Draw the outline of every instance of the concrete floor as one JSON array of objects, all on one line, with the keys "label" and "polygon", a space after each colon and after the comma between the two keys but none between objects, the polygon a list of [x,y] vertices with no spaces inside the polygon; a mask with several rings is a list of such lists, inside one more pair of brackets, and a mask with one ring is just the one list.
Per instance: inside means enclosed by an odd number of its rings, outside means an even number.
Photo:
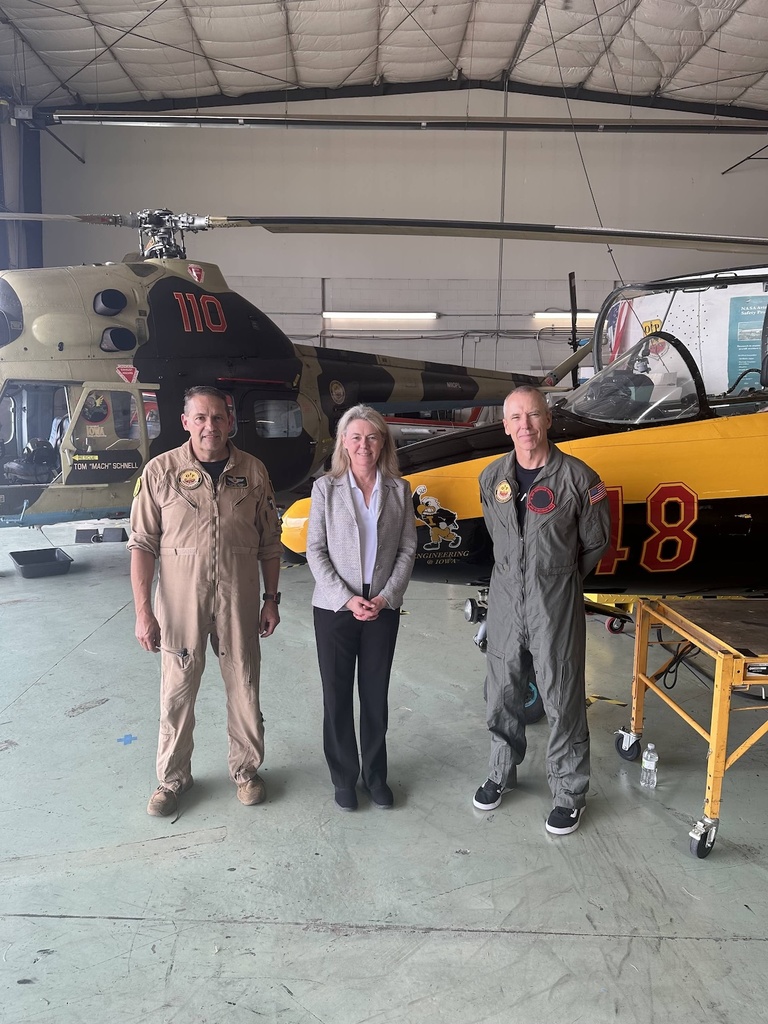
[{"label": "concrete floor", "polygon": [[[550,799],[542,767],[547,724],[533,725],[519,789],[494,813],[474,812],[470,797],[486,776],[488,745],[482,696],[483,664],[462,614],[466,588],[414,583],[408,591],[391,691],[390,776],[398,806],[389,813],[363,803],[355,815],[336,812],[321,750],[321,703],[311,624],[310,576],[305,566],[283,571],[282,626],[263,646],[262,701],[267,722],[266,805],[241,807],[227,778],[223,691],[216,664],[209,664],[199,700],[194,782],[177,821],[147,817],[145,805],[153,788],[159,664],[134,641],[126,545],[75,545],[72,526],[0,530],[0,608],[2,612],[0,711],[0,1022],[47,1024],[277,1022],[284,1024],[431,1024],[712,1021],[745,1024],[765,1020],[760,979],[768,946],[766,746],[758,743],[726,777],[720,835],[708,860],[691,857],[687,830],[702,811],[706,744],[654,697],[648,699],[645,736],[660,749],[659,788],[639,788],[639,763],[622,762],[614,751],[614,729],[629,722],[629,709],[605,702],[592,704],[593,784],[582,829],[571,837],[553,838],[543,830]],[[627,701],[630,695],[632,636],[609,636],[600,620],[589,621],[588,692]],[[27,580],[16,573],[8,551],[63,546],[76,560],[66,576]],[[675,696],[701,721],[708,718],[709,691],[690,671],[681,668]],[[741,700],[732,735],[745,735],[765,710]]]}]

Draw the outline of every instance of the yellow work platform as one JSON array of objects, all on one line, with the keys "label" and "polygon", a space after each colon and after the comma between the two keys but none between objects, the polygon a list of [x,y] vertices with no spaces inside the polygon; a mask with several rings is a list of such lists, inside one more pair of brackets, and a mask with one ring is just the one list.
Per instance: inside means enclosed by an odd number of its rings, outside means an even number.
[{"label": "yellow work platform", "polygon": [[[713,848],[718,830],[723,776],[745,752],[768,733],[768,717],[729,755],[727,751],[732,692],[768,685],[768,600],[750,599],[724,601],[713,599],[659,600],[639,599],[636,603],[636,628],[632,688],[632,716],[629,730],[619,730],[616,742],[617,753],[626,760],[635,760],[640,754],[646,690],[652,691],[708,742],[706,792],[702,817],[689,832],[691,853],[700,858],[706,857]],[[680,656],[678,652],[652,675],[648,675],[648,658],[652,629],[658,626],[667,627],[680,638],[713,659],[715,664],[711,719],[708,731],[682,709],[658,683]],[[755,711],[768,713],[768,708],[757,706]]]}]

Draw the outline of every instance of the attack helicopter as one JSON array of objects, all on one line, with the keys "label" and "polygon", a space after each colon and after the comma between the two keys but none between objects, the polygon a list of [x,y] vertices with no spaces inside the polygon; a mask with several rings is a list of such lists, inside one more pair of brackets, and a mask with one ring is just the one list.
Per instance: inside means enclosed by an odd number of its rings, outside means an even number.
[{"label": "attack helicopter", "polygon": [[295,345],[260,310],[229,288],[217,266],[188,260],[183,236],[215,228],[257,226],[276,232],[311,231],[424,234],[604,242],[752,251],[768,249],[768,239],[503,223],[177,215],[166,209],[126,215],[0,214],[0,220],[64,221],[133,228],[139,232],[139,251],[116,264],[12,271],[0,273],[0,525],[39,524],[127,514],[136,480],[147,460],[185,440],[179,417],[184,390],[193,384],[214,384],[230,395],[237,444],[265,462],[279,496],[308,492],[310,478],[323,467],[332,449],[335,427],[345,408],[362,401],[389,413],[417,408],[468,408],[498,404],[515,383],[554,384],[578,361],[578,353],[544,378]]},{"label": "attack helicopter", "polygon": [[323,465],[332,449],[336,422],[347,407],[364,400],[385,410],[498,405],[513,381],[537,381],[536,377],[294,344],[265,314],[228,287],[218,267],[187,259],[183,233],[243,223],[224,218],[201,218],[159,210],[124,216],[0,215],[1,219],[66,220],[137,228],[141,251],[116,264],[8,271],[0,273],[0,525],[30,525],[127,514],[136,480],[147,459],[186,440],[179,419],[185,389],[194,384],[215,384],[230,396],[238,446],[263,459],[278,495],[294,494]]}]

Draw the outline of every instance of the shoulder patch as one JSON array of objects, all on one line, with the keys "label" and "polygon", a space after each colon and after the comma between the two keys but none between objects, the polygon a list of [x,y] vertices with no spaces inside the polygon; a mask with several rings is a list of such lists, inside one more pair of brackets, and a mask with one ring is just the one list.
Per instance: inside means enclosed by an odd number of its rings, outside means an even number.
[{"label": "shoulder patch", "polygon": [[136,481],[135,486],[133,492],[133,497],[136,498],[139,494],[141,489],[142,483],[142,478],[143,477],[139,476]]},{"label": "shoulder patch", "polygon": [[594,487],[590,488],[588,492],[590,504],[594,504],[607,497],[606,487],[603,481],[601,480]]}]

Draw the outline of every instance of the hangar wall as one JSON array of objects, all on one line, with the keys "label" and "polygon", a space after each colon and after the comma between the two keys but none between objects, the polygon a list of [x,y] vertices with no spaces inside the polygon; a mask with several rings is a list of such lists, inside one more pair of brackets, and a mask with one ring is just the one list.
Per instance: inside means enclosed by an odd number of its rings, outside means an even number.
[{"label": "hangar wall", "polygon": [[[760,257],[634,247],[533,242],[496,241],[365,236],[280,236],[253,229],[221,231],[187,238],[190,256],[219,264],[231,285],[251,298],[297,340],[320,338],[328,345],[387,348],[414,357],[528,369],[554,364],[568,349],[554,339],[545,359],[533,310],[568,307],[567,272],[576,271],[580,307],[595,309],[617,280],[635,281],[759,261]],[[503,137],[498,133],[225,128],[132,128],[60,126],[55,133],[86,160],[83,166],[47,135],[42,138],[43,209],[48,212],[124,212],[160,207],[200,214],[324,215],[499,220],[502,207]],[[509,133],[507,143],[503,219],[716,233],[768,234],[768,214],[762,200],[765,168],[752,160],[726,176],[721,171],[756,149],[752,136],[584,135],[577,142],[572,133]],[[241,108],[246,113],[496,116],[503,114],[503,95],[476,91]],[[443,314],[431,332],[365,333],[352,345],[322,326],[322,302],[352,303],[356,293],[360,308],[435,310]],[[137,245],[130,230],[49,224],[45,232],[46,265],[117,260]],[[567,117],[565,101],[509,95],[508,116]],[[570,102],[573,117],[643,117],[655,114],[608,105]],[[503,335],[490,343],[484,332],[498,325]]]}]

